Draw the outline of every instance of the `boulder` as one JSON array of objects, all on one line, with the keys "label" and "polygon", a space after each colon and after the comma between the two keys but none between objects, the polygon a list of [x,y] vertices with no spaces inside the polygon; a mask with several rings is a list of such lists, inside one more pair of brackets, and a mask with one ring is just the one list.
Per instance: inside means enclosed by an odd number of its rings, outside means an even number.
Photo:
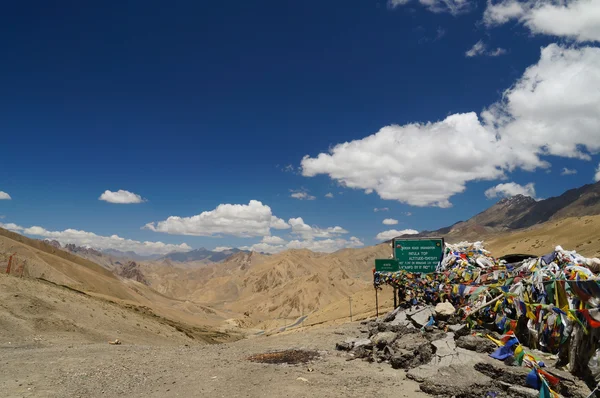
[{"label": "boulder", "polygon": [[359,346],[354,348],[351,352],[352,355],[356,358],[368,358],[372,357],[372,351],[366,348],[366,346]]},{"label": "boulder", "polygon": [[354,347],[361,347],[363,346],[367,348],[371,348],[373,346],[373,342],[370,339],[366,338],[359,338],[353,340]]},{"label": "boulder", "polygon": [[345,341],[344,342],[340,342],[336,343],[336,350],[343,351],[349,351],[353,348],[353,344]]},{"label": "boulder", "polygon": [[449,325],[448,327],[449,331],[453,332],[455,336],[455,339],[460,338],[458,337],[469,335],[470,331],[469,327],[465,324],[455,324],[453,325]]},{"label": "boulder", "polygon": [[406,314],[407,318],[413,322],[416,327],[420,328],[427,324],[431,316],[435,315],[432,307],[428,306],[418,310],[413,310]]},{"label": "boulder", "polygon": [[381,348],[392,343],[396,340],[397,336],[397,334],[393,332],[381,332],[377,334],[372,338],[373,343],[378,347]]},{"label": "boulder", "polygon": [[423,364],[428,363],[433,357],[435,349],[429,342],[423,344],[413,348],[412,350],[404,349],[399,349],[394,351],[394,355],[390,359],[390,363],[394,369],[411,369]]},{"label": "boulder", "polygon": [[368,348],[371,348],[373,344],[370,339],[362,338],[348,338],[342,342],[336,343],[336,349],[342,351],[349,351],[354,348],[364,346]]},{"label": "boulder", "polygon": [[438,303],[435,307],[436,320],[437,319],[444,320],[444,321],[448,320],[451,316],[455,314],[456,311],[454,307],[451,303],[447,302],[442,302],[444,303]]},{"label": "boulder", "polygon": [[486,338],[477,336],[467,335],[459,337],[456,341],[456,346],[460,347],[467,350],[474,351],[481,353],[491,353],[495,351],[497,347],[492,341]]},{"label": "boulder", "polygon": [[390,325],[395,326],[414,327],[407,317],[406,311],[403,310],[395,314],[395,315],[394,319],[389,322]]},{"label": "boulder", "polygon": [[[436,368],[434,373],[420,378],[421,383],[420,388],[425,393],[436,396],[449,397],[453,396],[460,397],[489,397],[488,392],[497,392],[493,385],[493,379],[477,372],[474,372],[472,367],[457,364],[440,368]],[[409,378],[413,377],[407,374]]]},{"label": "boulder", "polygon": [[390,322],[394,320],[399,312],[400,312],[404,310],[400,307],[399,307],[394,310],[388,313],[384,318],[384,322]]}]

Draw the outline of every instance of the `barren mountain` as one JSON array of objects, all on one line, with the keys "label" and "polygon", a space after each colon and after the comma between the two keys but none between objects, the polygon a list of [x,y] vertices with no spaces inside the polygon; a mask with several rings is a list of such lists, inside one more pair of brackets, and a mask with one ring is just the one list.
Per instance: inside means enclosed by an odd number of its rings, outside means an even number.
[{"label": "barren mountain", "polygon": [[466,221],[457,222],[451,226],[432,231],[422,231],[418,236],[429,236],[436,235],[443,236],[452,241],[467,239],[474,239],[478,240],[480,236],[506,231],[512,231],[533,226],[551,220],[555,220],[568,217],[576,217],[600,214],[600,182],[569,190],[559,196],[537,201],[530,197],[519,195],[502,199],[489,208]]},{"label": "barren mountain", "polygon": [[[18,274],[21,269],[24,277],[48,281],[54,284],[85,293],[93,297],[111,302],[126,308],[135,308],[139,311],[152,314],[173,324],[190,325],[203,328],[209,334],[214,332],[209,329],[221,325],[224,319],[230,318],[232,314],[216,311],[202,304],[174,299],[163,295],[143,284],[130,279],[120,278],[104,267],[41,241],[28,238],[0,228],[0,268],[4,271],[10,255],[13,255],[11,275]],[[11,280],[20,281],[20,279],[11,277]],[[135,271],[130,275],[135,276]]]}]

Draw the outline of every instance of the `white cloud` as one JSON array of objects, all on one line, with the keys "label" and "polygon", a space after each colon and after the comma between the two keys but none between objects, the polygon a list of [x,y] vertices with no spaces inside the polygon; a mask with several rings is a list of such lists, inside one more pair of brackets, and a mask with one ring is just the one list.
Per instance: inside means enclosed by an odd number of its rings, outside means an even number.
[{"label": "white cloud", "polygon": [[572,175],[577,174],[577,170],[575,169],[571,169],[564,167],[561,172],[561,175]]},{"label": "white cloud", "polygon": [[300,236],[304,239],[310,240],[316,238],[331,238],[342,234],[346,234],[349,232],[342,228],[338,226],[326,228],[313,227],[305,223],[301,217],[288,219],[288,222],[292,229],[292,234]]},{"label": "white cloud", "polygon": [[506,54],[507,53],[506,49],[500,48],[496,48],[495,50],[489,51],[488,51],[486,55],[493,57],[495,57]]},{"label": "white cloud", "polygon": [[272,215],[271,220],[270,227],[274,229],[282,230],[289,229],[290,225],[285,222],[286,221],[282,219]]},{"label": "white cloud", "polygon": [[404,215],[408,216],[412,216],[412,212],[405,212]]},{"label": "white cloud", "polygon": [[252,245],[239,247],[240,249],[268,253],[275,253],[289,249],[308,249],[317,252],[331,252],[346,248],[359,247],[364,245],[357,237],[352,237],[348,239],[343,239],[339,236],[349,232],[339,226],[324,228],[307,225],[301,217],[289,219],[288,223],[292,229],[291,234],[298,238],[288,241],[276,236],[264,236],[261,242]]},{"label": "white cloud", "polygon": [[221,234],[244,237],[266,236],[270,234],[270,229],[286,229],[290,227],[283,220],[272,215],[271,208],[255,200],[251,200],[248,205],[232,204],[220,204],[216,209],[189,217],[170,216],[166,220],[146,224],[143,228],[158,232],[181,235],[206,236],[217,236]]},{"label": "white cloud", "polygon": [[317,197],[307,194],[309,193],[303,192],[295,192],[291,194],[290,197],[301,200],[315,200],[316,198]]},{"label": "white cloud", "polygon": [[330,192],[331,193],[328,193],[324,196],[327,198],[333,198],[334,196],[334,194]]},{"label": "white cloud", "polygon": [[317,198],[316,197],[309,194],[307,190],[303,189],[299,189],[301,190],[290,190],[291,194],[290,197],[301,200],[314,200]]},{"label": "white cloud", "polygon": [[135,204],[145,202],[145,200],[140,195],[124,190],[119,190],[115,192],[109,191],[111,190],[106,190],[98,199],[104,201],[111,203],[120,204]]},{"label": "white cloud", "polygon": [[281,244],[271,243],[265,242],[264,238],[262,242],[249,246],[243,246],[239,248],[242,250],[247,250],[266,253],[276,253],[290,249],[308,249],[317,252],[334,252],[341,249],[348,248],[355,248],[364,246],[364,243],[354,236],[347,239],[343,239],[339,238],[333,239],[303,240],[293,240],[290,242],[283,244],[285,241]]},{"label": "white cloud", "polygon": [[406,229],[404,230],[389,230],[381,232],[377,235],[375,239],[381,241],[389,240],[399,236],[410,235],[418,234],[419,232],[415,230],[411,229]]},{"label": "white cloud", "polygon": [[388,219],[384,219],[382,223],[385,225],[394,225],[398,224],[398,220],[393,219],[389,218]]},{"label": "white cloud", "polygon": [[355,248],[364,246],[364,243],[356,237],[350,237],[350,239],[335,239],[313,240],[293,240],[286,245],[286,249],[308,249],[317,252],[327,252],[329,253],[346,248]]},{"label": "white cloud", "polygon": [[412,0],[389,0],[388,2],[388,6],[391,8],[395,8],[399,6],[405,5],[411,1]]},{"label": "white cloud", "polygon": [[597,182],[599,182],[600,180],[600,163],[596,169],[596,172],[594,177],[594,181]]},{"label": "white cloud", "polygon": [[509,148],[514,152],[508,159],[511,167],[520,166],[528,170],[547,164],[539,159],[539,155],[549,155],[590,160],[590,153],[600,152],[600,89],[600,48],[590,47],[570,48],[552,44],[541,50],[541,56],[539,62],[527,68],[522,77],[510,88],[503,93],[503,100],[493,105],[481,115],[491,125],[496,127],[501,137],[500,144],[505,148]]},{"label": "white cloud", "polygon": [[0,227],[15,232],[20,232],[24,230],[24,228],[20,226],[13,223],[8,223],[4,224],[0,223]]},{"label": "white cloud", "polygon": [[481,55],[489,56],[494,57],[506,54],[506,50],[502,48],[496,48],[495,50],[489,51],[487,49],[487,45],[481,40],[474,44],[472,48],[465,52],[465,57],[473,57]]},{"label": "white cloud", "polygon": [[376,191],[382,199],[395,200],[415,206],[450,207],[450,196],[464,191],[467,182],[505,178],[507,173],[519,168],[528,171],[549,167],[549,163],[539,157],[549,155],[590,160],[590,155],[600,152],[600,78],[600,49],[595,47],[569,48],[552,44],[542,49],[539,63],[530,66],[513,86],[505,91],[502,100],[483,110],[481,122],[476,113],[454,114],[441,121],[388,126],[365,138],[336,145],[327,153],[320,153],[315,157],[305,156],[301,162],[303,175],[307,177],[324,174],[350,188]]},{"label": "white cloud", "polygon": [[252,251],[256,252],[273,254],[285,250],[285,246],[275,245],[273,245],[261,242],[253,245],[245,246],[240,246],[239,249],[242,250]]},{"label": "white cloud", "polygon": [[521,17],[524,14],[525,10],[524,4],[516,0],[511,0],[501,1],[495,4],[488,0],[488,4],[484,14],[484,23],[489,26],[505,23],[512,19]]},{"label": "white cloud", "polygon": [[510,197],[518,195],[522,195],[531,197],[535,199],[536,198],[535,187],[535,183],[529,183],[523,186],[513,182],[500,184],[485,191],[485,195],[488,199],[492,198],[501,197]]},{"label": "white cloud", "polygon": [[217,247],[216,247],[211,251],[217,252],[221,252],[233,249],[231,247],[221,246]]},{"label": "white cloud", "polygon": [[485,51],[486,46],[481,39],[478,42],[474,44],[472,48],[468,50],[465,54],[468,57],[472,57],[483,54]]},{"label": "white cloud", "polygon": [[12,199],[10,195],[8,193],[1,191],[0,192],[0,200],[10,200]]},{"label": "white cloud", "polygon": [[374,212],[378,212],[389,211],[389,208],[385,207],[383,208],[374,208]]},{"label": "white cloud", "polygon": [[[469,12],[474,6],[474,2],[467,0],[418,0],[419,3],[430,11],[436,13],[449,13],[455,16],[464,13]],[[388,0],[388,7],[394,8],[408,4],[412,0]]]},{"label": "white cloud", "polygon": [[286,243],[286,241],[280,237],[276,236],[266,236],[262,238],[262,243],[273,245],[281,245]]},{"label": "white cloud", "polygon": [[[450,207],[449,197],[464,190],[466,181],[481,179],[496,179],[503,175],[495,133],[482,126],[475,113],[451,115],[441,122],[400,126],[396,125],[384,127],[377,133],[363,139],[337,145],[332,149],[330,154],[322,153],[315,158],[305,156],[302,161],[303,175],[308,177],[320,174],[326,174],[351,188],[375,190],[383,200],[396,200],[417,206],[429,206]],[[451,155],[448,148],[452,148]]]},{"label": "white cloud", "polygon": [[515,0],[505,0],[495,3],[489,2],[484,14],[484,22],[489,26],[503,24],[513,19],[517,20],[529,29],[533,34],[542,34],[568,38],[579,42],[594,41],[600,41],[600,2],[596,0],[529,0],[520,2]]},{"label": "white cloud", "polygon": [[189,251],[193,249],[184,243],[178,245],[174,244],[166,244],[162,242],[140,241],[122,238],[117,235],[103,236],[90,232],[72,229],[67,229],[63,231],[50,231],[38,226],[34,226],[27,228],[22,227],[11,223],[12,224],[0,224],[1,227],[28,235],[37,236],[54,239],[58,241],[63,245],[70,244],[102,250],[110,249],[124,251],[133,251],[139,255],[166,254],[176,251]]}]

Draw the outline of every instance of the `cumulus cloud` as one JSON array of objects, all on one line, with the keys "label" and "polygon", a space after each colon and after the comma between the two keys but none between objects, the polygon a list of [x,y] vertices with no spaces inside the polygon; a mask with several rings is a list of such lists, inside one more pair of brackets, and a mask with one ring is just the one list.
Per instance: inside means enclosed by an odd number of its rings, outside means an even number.
[{"label": "cumulus cloud", "polygon": [[561,175],[572,175],[577,174],[577,170],[575,169],[571,169],[564,167],[561,172]]},{"label": "cumulus cloud", "polygon": [[305,223],[301,217],[296,218],[292,218],[288,220],[288,224],[290,225],[292,230],[292,234],[297,235],[303,238],[308,240],[316,238],[331,238],[342,234],[346,234],[349,232],[342,228],[338,226],[325,228],[320,228],[315,226],[311,226]]},{"label": "cumulus cloud", "polygon": [[334,196],[334,194],[330,192],[331,193],[328,193],[324,196],[327,198],[333,198]]},{"label": "cumulus cloud", "polygon": [[339,238],[333,239],[309,240],[293,240],[285,244],[271,244],[262,242],[249,246],[240,247],[240,249],[273,254],[290,249],[306,249],[317,252],[322,252],[331,253],[346,248],[356,248],[364,246],[364,243],[358,238],[353,236],[348,239],[343,239]]},{"label": "cumulus cloud", "polygon": [[12,223],[6,223],[4,224],[0,223],[0,227],[15,232],[20,232],[24,230],[24,228],[16,224]]},{"label": "cumulus cloud", "polygon": [[275,216],[271,217],[270,227],[274,229],[281,230],[289,229],[291,228],[289,224],[282,219]]},{"label": "cumulus cloud", "polygon": [[124,251],[132,251],[140,255],[167,254],[171,252],[183,252],[192,250],[192,248],[185,243],[179,244],[167,244],[162,242],[140,241],[122,238],[117,235],[105,236],[98,235],[94,233],[73,229],[67,229],[63,231],[50,231],[38,226],[34,226],[26,228],[11,223],[5,224],[0,223],[0,227],[28,235],[54,239],[58,241],[63,245],[70,244],[74,244],[80,246],[94,248],[98,250],[105,250],[110,249]]},{"label": "cumulus cloud", "polygon": [[221,252],[233,249],[231,247],[221,246],[217,247],[216,247],[211,251],[217,252]]},{"label": "cumulus cloud", "polygon": [[390,240],[396,237],[400,237],[401,236],[418,234],[419,232],[413,229],[408,229],[397,231],[399,230],[395,230],[391,229],[393,230],[389,230],[381,232],[377,235],[375,239],[381,241]]},{"label": "cumulus cloud", "polygon": [[600,90],[600,48],[591,47],[571,48],[553,44],[541,49],[540,61],[527,69],[514,85],[505,91],[502,100],[483,110],[481,120],[475,112],[449,115],[443,121],[386,126],[376,133],[365,138],[336,145],[327,153],[320,153],[315,157],[305,156],[301,163],[303,175],[307,177],[324,174],[350,188],[367,190],[372,189],[383,199],[394,200],[416,206],[451,207],[450,197],[464,191],[467,182],[505,178],[507,173],[519,168],[528,171],[549,167],[549,163],[540,157],[549,155],[590,160],[590,155],[600,152]]},{"label": "cumulus cloud", "polygon": [[120,204],[135,204],[145,202],[145,200],[140,195],[124,190],[119,190],[115,192],[109,191],[111,190],[106,190],[98,199],[104,201],[111,203]]},{"label": "cumulus cloud", "polygon": [[234,204],[221,204],[213,210],[189,217],[170,216],[165,220],[146,224],[143,228],[158,232],[180,235],[207,236],[230,235],[240,237],[247,237],[266,236],[270,234],[270,229],[286,229],[291,228],[285,221],[273,215],[270,207],[259,201],[251,200],[248,205]]},{"label": "cumulus cloud", "polygon": [[10,200],[12,199],[10,195],[7,193],[3,191],[0,191],[0,200]]},{"label": "cumulus cloud", "polygon": [[600,163],[596,169],[596,172],[594,177],[594,181],[597,182],[599,182],[600,180]]},{"label": "cumulus cloud", "polygon": [[596,0],[566,0],[562,1],[548,0],[529,0],[525,1],[509,0],[503,0],[498,2],[489,1],[483,17],[484,23],[489,26],[493,26],[503,24],[511,20],[516,20],[535,34],[542,34],[568,38],[579,42],[594,41],[600,41],[600,2]]},{"label": "cumulus cloud", "polygon": [[374,208],[374,212],[380,212],[389,211],[389,208],[385,207],[383,208]]},{"label": "cumulus cloud", "polygon": [[465,52],[465,57],[473,57],[482,55],[494,57],[506,54],[506,50],[502,48],[497,48],[494,50],[488,50],[486,44],[481,40],[474,44],[472,48]]},{"label": "cumulus cloud", "polygon": [[346,248],[356,248],[364,246],[364,243],[359,238],[352,236],[348,240],[339,238],[335,239],[311,240],[293,240],[286,245],[286,249],[308,249],[317,252],[334,252]]},{"label": "cumulus cloud", "polygon": [[[473,9],[475,2],[468,0],[418,0],[418,3],[425,7],[430,11],[434,13],[449,13],[455,16],[471,11]],[[388,0],[388,7],[393,9],[407,4],[412,0]]]},{"label": "cumulus cloud", "polygon": [[262,238],[262,243],[273,245],[281,245],[286,243],[286,242],[283,238],[276,236],[266,236]]},{"label": "cumulus cloud", "polygon": [[510,197],[518,195],[522,195],[531,197],[535,199],[536,196],[534,183],[529,183],[524,186],[513,182],[497,185],[485,191],[485,196],[489,199],[499,197]]},{"label": "cumulus cloud", "polygon": [[317,252],[333,252],[345,248],[360,247],[364,245],[358,238],[353,236],[348,239],[344,239],[339,236],[349,233],[343,228],[338,226],[323,228],[306,224],[302,217],[288,219],[288,224],[291,228],[291,233],[294,238],[289,242],[280,237],[274,236],[264,236],[260,242],[252,245],[243,246],[239,249],[268,253],[277,253],[289,249],[308,249]]},{"label": "cumulus cloud", "polygon": [[382,223],[385,225],[394,225],[398,224],[398,220],[393,219],[389,218],[388,219],[384,219]]}]

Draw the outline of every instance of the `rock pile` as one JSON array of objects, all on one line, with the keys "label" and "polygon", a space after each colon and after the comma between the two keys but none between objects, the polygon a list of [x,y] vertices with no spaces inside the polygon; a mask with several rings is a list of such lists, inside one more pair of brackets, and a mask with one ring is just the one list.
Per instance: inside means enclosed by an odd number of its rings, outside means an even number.
[{"label": "rock pile", "polygon": [[[362,332],[369,337],[350,338],[336,344],[336,350],[347,352],[348,360],[361,359],[371,362],[389,363],[392,368],[405,370],[407,377],[419,382],[422,391],[435,396],[462,398],[489,397],[539,397],[540,392],[527,386],[527,374],[531,371],[527,367],[513,366],[510,361],[502,362],[488,356],[498,348],[492,340],[472,331],[465,325],[461,324],[454,313],[452,306],[441,303],[435,307],[427,306],[404,309],[399,308],[389,313],[381,319],[361,322]],[[590,391],[584,383],[565,372],[551,367],[544,367],[545,371],[561,379],[557,392],[566,397],[586,398]],[[484,331],[496,340],[502,337],[494,332]],[[542,357],[547,354],[536,352],[536,356]],[[552,359],[547,359],[545,363],[550,363]]]}]

